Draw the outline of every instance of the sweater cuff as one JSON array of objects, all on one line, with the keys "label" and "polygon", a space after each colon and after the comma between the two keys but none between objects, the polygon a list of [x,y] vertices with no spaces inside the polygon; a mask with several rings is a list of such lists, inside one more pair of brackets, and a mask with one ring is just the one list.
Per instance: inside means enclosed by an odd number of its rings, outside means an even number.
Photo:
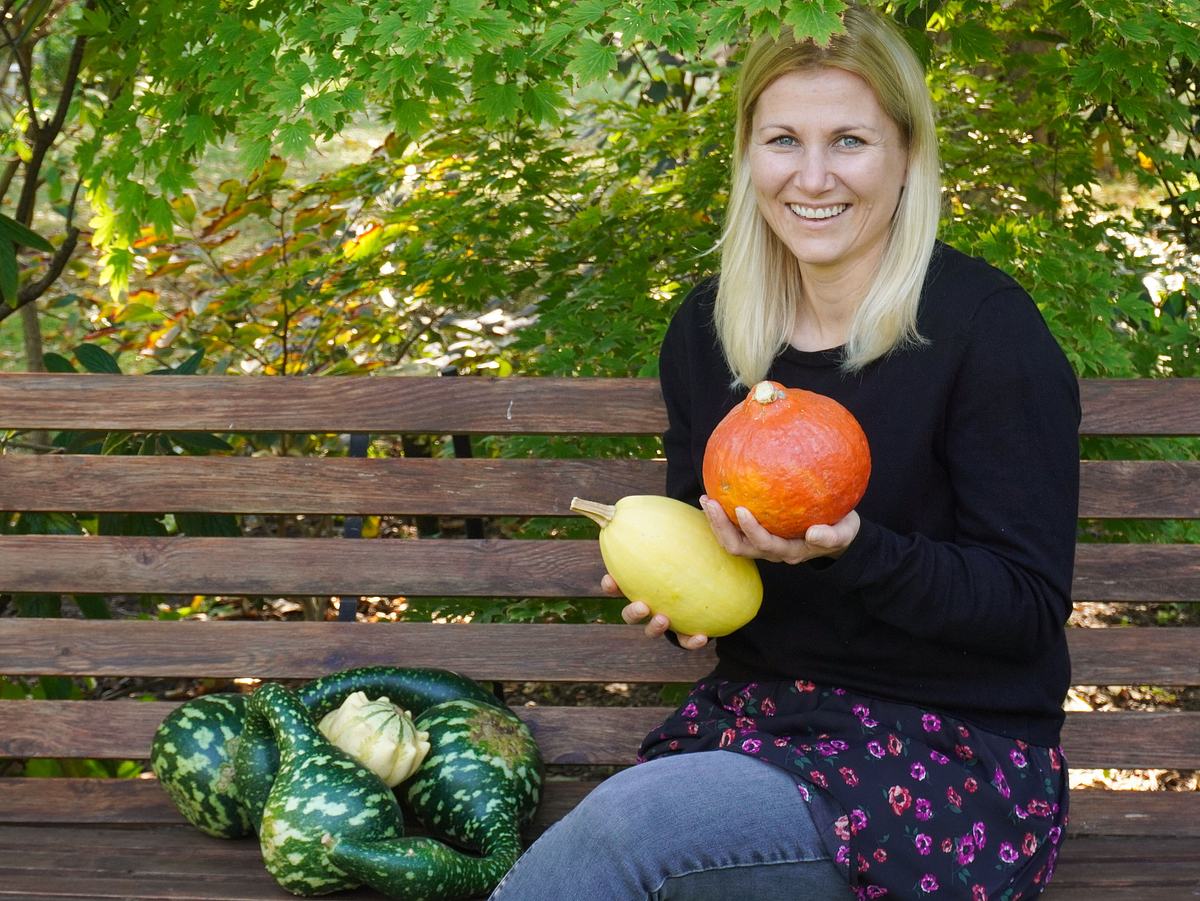
[{"label": "sweater cuff", "polygon": [[855,590],[862,581],[872,562],[878,559],[882,536],[882,528],[868,520],[860,518],[860,527],[857,535],[841,556],[837,558],[816,558],[810,562],[819,573],[822,580],[839,592],[846,593]]}]

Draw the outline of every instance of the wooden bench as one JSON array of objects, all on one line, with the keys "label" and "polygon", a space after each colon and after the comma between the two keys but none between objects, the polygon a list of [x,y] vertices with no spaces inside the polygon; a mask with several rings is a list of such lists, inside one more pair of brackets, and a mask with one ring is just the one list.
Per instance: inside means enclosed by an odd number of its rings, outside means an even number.
[{"label": "wooden bench", "polygon": [[[438,666],[501,683],[687,683],[708,671],[712,653],[686,653],[624,625],[188,621],[17,618],[11,604],[0,620],[0,674],[157,679],[304,679],[364,664]],[[0,374],[0,429],[322,434],[419,435],[658,435],[666,423],[656,382],[642,379],[164,377]],[[572,494],[609,502],[631,493],[662,493],[663,463],[647,459],[354,458],[343,456],[95,456],[10,452],[0,457],[0,511],[180,511],[353,516],[368,514],[465,517],[566,516]],[[335,596],[350,604],[360,596],[597,598],[602,565],[595,540],[429,537],[410,540],[252,537],[124,537],[0,534],[0,594]],[[0,778],[0,898],[282,899],[263,869],[255,840],[211,840],[184,823],[154,779],[34,778]],[[1070,833],[1050,899],[1176,899],[1200,896],[1200,792],[1075,791]],[[145,759],[154,730],[173,702],[114,700],[0,700],[0,758]],[[533,729],[553,772],[535,830],[559,818],[589,790],[597,773],[628,764],[642,735],[666,712],[666,706],[538,706],[516,707]],[[1200,768],[1200,712],[1070,712],[1063,739],[1073,768]],[[1074,681],[1080,685],[1200,686],[1200,629],[1148,627],[1071,629]],[[1200,545],[1080,544],[1074,587],[1075,600],[1152,604],[1200,601]],[[1089,519],[1200,518],[1200,462],[1084,461],[1081,515]],[[1200,380],[1083,381],[1085,435],[1200,435]]]}]

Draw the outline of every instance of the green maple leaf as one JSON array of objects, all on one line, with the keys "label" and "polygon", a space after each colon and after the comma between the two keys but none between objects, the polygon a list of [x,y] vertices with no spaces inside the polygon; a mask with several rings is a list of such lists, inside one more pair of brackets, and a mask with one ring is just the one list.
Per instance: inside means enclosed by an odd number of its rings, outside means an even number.
[{"label": "green maple leaf", "polygon": [[514,119],[521,106],[520,94],[515,83],[511,82],[500,83],[492,82],[480,87],[477,92],[478,103],[489,124],[494,125]]},{"label": "green maple leaf", "polygon": [[577,78],[582,85],[605,78],[617,67],[617,52],[615,47],[601,44],[595,37],[584,37],[574,48],[574,57],[567,67],[567,73]]},{"label": "green maple leaf", "polygon": [[811,37],[818,45],[827,46],[832,35],[844,31],[840,15],[845,9],[845,3],[840,0],[790,0],[782,22],[792,28],[798,38]]}]

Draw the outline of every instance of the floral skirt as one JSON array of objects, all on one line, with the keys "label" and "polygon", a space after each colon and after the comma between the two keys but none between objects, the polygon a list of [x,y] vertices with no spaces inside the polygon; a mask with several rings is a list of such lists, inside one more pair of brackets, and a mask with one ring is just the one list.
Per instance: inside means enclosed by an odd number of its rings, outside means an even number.
[{"label": "floral skirt", "polygon": [[987,732],[945,714],[802,681],[741,683],[709,679],[696,684],[684,704],[643,740],[639,761],[676,753],[724,749],[757,758],[790,772],[806,802],[814,790],[824,792],[839,804],[842,814],[832,822],[818,822],[825,844],[859,898],[961,898],[973,901],[1015,901],[1037,897],[1049,882],[1068,819],[1067,772],[1061,748],[1043,748]]}]

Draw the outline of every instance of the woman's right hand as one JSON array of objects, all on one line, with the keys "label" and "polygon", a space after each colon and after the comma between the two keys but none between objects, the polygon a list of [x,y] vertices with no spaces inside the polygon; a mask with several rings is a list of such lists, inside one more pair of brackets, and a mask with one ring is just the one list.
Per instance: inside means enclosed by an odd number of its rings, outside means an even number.
[{"label": "woman's right hand", "polygon": [[[645,602],[635,601],[625,606],[620,613],[625,622],[631,624],[645,620],[651,613]],[[669,619],[664,615],[655,613],[644,626],[644,633],[649,637],[661,637],[670,627]],[[703,635],[685,635],[676,633],[681,646],[690,650],[700,649],[708,643],[708,637]],[[601,581],[601,588],[607,594],[613,596],[622,596],[622,592],[611,575],[605,574]]]}]

